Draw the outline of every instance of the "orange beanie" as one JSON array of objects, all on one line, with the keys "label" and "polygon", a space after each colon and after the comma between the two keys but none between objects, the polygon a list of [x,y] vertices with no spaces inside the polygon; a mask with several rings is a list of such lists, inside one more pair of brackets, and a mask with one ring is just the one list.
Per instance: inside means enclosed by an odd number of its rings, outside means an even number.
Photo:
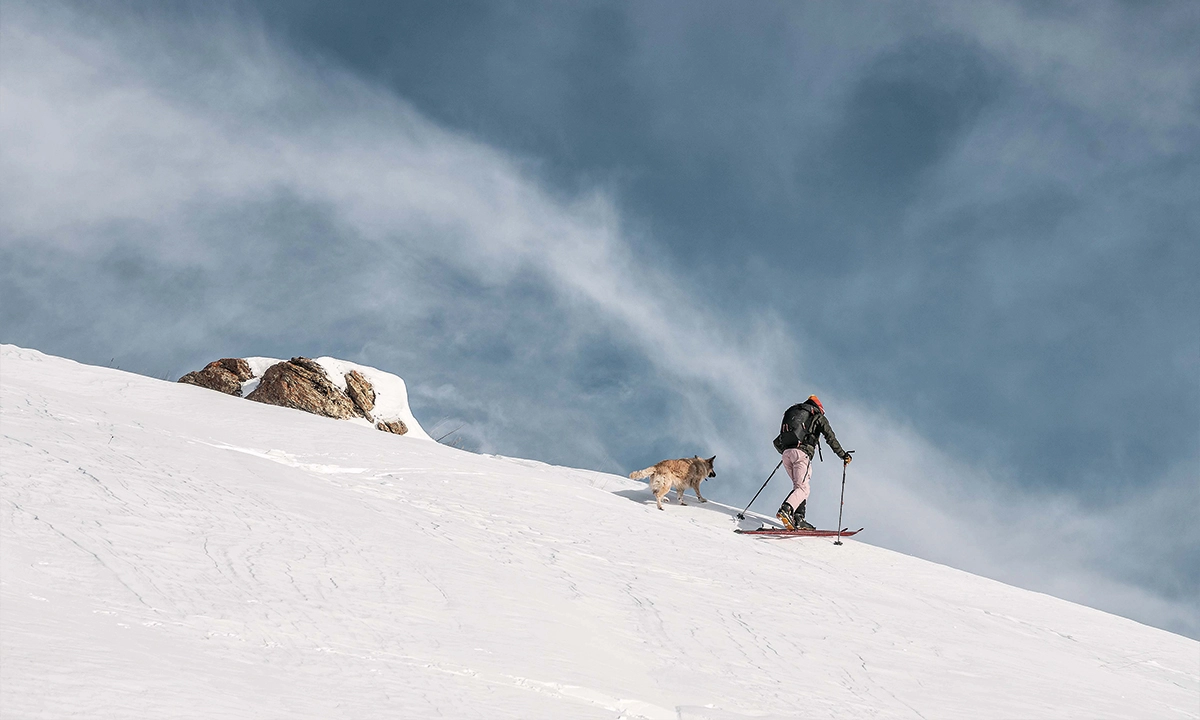
[{"label": "orange beanie", "polygon": [[808,399],[810,401],[814,404],[824,412],[823,406],[821,402],[816,395],[810,395]]}]

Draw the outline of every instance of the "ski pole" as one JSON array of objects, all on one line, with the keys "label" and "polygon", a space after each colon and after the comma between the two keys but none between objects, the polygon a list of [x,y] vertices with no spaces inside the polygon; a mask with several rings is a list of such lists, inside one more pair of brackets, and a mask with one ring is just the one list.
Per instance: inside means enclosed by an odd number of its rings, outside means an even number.
[{"label": "ski pole", "polygon": [[[837,539],[834,544],[837,545],[842,545],[841,539],[842,521],[842,515],[844,507],[844,494],[846,478],[846,470],[848,463],[844,463],[843,468],[843,476],[841,492],[841,497],[839,507],[839,517],[838,524]],[[855,451],[847,451],[847,455],[851,455]]]},{"label": "ski pole", "polygon": [[738,514],[737,519],[741,520],[745,519],[745,513],[761,493],[775,473],[783,463],[782,458],[780,462],[768,477],[761,488],[754,496],[750,502],[743,511]]}]

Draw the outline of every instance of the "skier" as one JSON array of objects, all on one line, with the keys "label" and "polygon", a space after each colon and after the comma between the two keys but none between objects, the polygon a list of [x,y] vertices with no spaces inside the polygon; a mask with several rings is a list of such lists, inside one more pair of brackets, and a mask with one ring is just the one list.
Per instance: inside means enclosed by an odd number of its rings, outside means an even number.
[{"label": "skier", "polygon": [[776,449],[783,454],[782,463],[793,484],[793,489],[779,509],[777,517],[788,530],[796,529],[813,530],[814,526],[805,521],[806,503],[810,491],[811,461],[819,445],[820,435],[824,436],[829,447],[848,465],[852,458],[840,445],[824,413],[823,406],[817,396],[811,395],[806,401],[789,407],[785,412],[781,425],[781,432],[774,442]]}]

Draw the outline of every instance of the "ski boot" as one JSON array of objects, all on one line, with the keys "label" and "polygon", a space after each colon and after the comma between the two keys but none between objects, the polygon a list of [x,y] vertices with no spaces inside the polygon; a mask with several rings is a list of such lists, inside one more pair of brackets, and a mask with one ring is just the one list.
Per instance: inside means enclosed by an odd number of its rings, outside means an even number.
[{"label": "ski boot", "polygon": [[794,509],[786,502],[784,502],[778,511],[776,517],[783,525],[788,530],[792,530],[796,529],[793,520]]},{"label": "ski boot", "polygon": [[807,500],[803,500],[798,506],[793,513],[792,518],[794,529],[801,530],[815,530],[814,526],[805,520],[806,506]]}]

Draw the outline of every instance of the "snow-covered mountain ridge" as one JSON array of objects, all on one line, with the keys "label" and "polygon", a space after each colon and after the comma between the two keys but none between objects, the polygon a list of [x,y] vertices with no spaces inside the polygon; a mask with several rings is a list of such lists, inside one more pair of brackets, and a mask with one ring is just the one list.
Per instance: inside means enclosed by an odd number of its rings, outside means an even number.
[{"label": "snow-covered mountain ridge", "polygon": [[774,541],[735,536],[732,509],[712,503],[656,510],[645,485],[625,478],[507,458],[474,455],[416,438],[367,431],[350,424],[3,345],[0,351],[0,716],[13,717],[369,718],[374,717],[539,718],[1200,718],[1200,643],[1135,622],[851,540],[837,548],[828,540]]}]

